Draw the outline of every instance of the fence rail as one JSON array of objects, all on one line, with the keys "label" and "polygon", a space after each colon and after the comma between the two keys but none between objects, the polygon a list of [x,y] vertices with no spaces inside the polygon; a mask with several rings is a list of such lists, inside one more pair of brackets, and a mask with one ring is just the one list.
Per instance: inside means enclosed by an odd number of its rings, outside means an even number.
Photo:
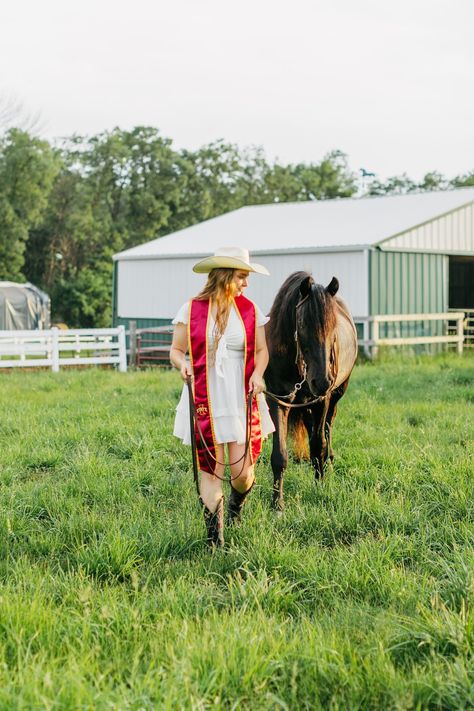
[{"label": "fence rail", "polygon": [[[375,315],[368,317],[354,317],[354,321],[363,326],[363,337],[357,341],[369,356],[375,355],[379,346],[427,345],[438,344],[453,344],[461,354],[464,347],[474,347],[474,309],[463,311],[457,310],[441,313]],[[129,362],[131,366],[142,367],[148,365],[169,366],[169,357],[173,325],[136,329],[136,322],[130,321],[130,330],[126,332],[129,337]],[[391,324],[397,335],[385,335],[381,333],[383,324]],[[413,330],[413,335],[402,335],[402,331]],[[440,325],[436,328],[432,325],[437,321]],[[433,334],[433,330],[440,331]]]},{"label": "fence rail", "polygon": [[23,367],[51,367],[53,372],[58,372],[61,367],[75,365],[98,365],[109,364],[116,365],[121,372],[125,372],[127,368],[125,330],[123,326],[109,329],[74,329],[63,331],[57,328],[41,331],[8,331],[0,330],[0,368]]},{"label": "fence rail", "polygon": [[164,326],[136,329],[136,322],[130,321],[130,330],[125,333],[129,338],[129,346],[128,353],[130,366],[142,367],[148,365],[169,366],[169,358],[173,328],[172,324]]},{"label": "fence rail", "polygon": [[[379,346],[427,345],[436,344],[455,344],[458,353],[463,353],[466,320],[465,312],[457,310],[443,313],[375,315],[370,317],[354,317],[354,322],[363,324],[363,338],[359,339],[359,345],[363,347],[368,355],[375,355]],[[398,324],[398,335],[381,335],[381,326],[383,324]],[[401,331],[408,328],[402,324],[411,324],[415,335],[401,335]],[[425,323],[439,322],[440,326],[437,330],[443,332],[433,333],[434,328],[432,324],[427,328]]]}]

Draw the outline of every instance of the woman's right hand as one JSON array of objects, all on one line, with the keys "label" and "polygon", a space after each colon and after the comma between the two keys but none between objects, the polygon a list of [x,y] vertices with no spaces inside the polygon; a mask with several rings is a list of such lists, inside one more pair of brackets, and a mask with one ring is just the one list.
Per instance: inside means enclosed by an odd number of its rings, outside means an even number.
[{"label": "woman's right hand", "polygon": [[190,365],[185,361],[184,361],[181,366],[180,371],[181,378],[182,378],[185,383],[190,375],[192,378],[192,371]]}]

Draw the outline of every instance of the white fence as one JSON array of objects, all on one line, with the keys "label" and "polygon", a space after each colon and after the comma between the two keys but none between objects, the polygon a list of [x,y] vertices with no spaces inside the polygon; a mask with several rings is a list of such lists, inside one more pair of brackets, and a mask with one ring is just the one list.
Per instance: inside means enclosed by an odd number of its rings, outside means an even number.
[{"label": "white fence", "polygon": [[112,364],[118,366],[119,371],[125,372],[127,368],[125,330],[122,325],[117,328],[105,329],[87,329],[61,330],[57,328],[41,331],[10,331],[0,330],[0,368],[21,367],[51,367],[53,372],[58,372],[61,367],[73,365],[95,365]]},{"label": "white fence", "polygon": [[[374,355],[378,346],[420,345],[425,344],[455,344],[458,353],[463,353],[464,337],[465,313],[457,311],[446,313],[408,314],[384,315],[376,315],[369,317],[354,318],[355,323],[363,323],[364,336],[359,341],[359,345],[363,346],[368,354]],[[384,323],[399,324],[398,330],[401,335],[403,323],[424,324],[418,328],[419,332],[412,336],[398,335],[388,337],[380,335],[380,326]],[[433,321],[441,322],[442,333],[432,335],[433,327],[425,328],[424,323]],[[455,324],[454,329],[449,323]],[[427,329],[431,333],[424,333]]]}]

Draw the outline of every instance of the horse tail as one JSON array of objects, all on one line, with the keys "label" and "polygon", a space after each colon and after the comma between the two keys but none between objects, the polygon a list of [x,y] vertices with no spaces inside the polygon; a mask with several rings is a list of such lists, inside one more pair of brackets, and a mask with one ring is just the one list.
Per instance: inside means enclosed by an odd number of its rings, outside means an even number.
[{"label": "horse tail", "polygon": [[292,411],[289,422],[290,431],[293,441],[293,449],[295,460],[298,462],[305,461],[309,461],[309,455],[308,434],[303,419],[301,411]]}]

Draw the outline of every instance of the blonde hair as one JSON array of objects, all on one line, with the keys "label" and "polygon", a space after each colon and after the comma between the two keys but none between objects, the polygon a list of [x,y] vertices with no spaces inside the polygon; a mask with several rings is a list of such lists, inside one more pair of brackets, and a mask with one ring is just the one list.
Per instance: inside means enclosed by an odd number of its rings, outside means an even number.
[{"label": "blonde hair", "polygon": [[216,310],[215,323],[213,331],[213,344],[210,353],[212,363],[215,359],[215,355],[218,345],[227,325],[232,302],[237,292],[237,288],[233,280],[234,274],[236,270],[229,268],[215,268],[209,273],[207,281],[203,289],[196,297],[199,300],[208,300],[212,302],[216,305]]}]

